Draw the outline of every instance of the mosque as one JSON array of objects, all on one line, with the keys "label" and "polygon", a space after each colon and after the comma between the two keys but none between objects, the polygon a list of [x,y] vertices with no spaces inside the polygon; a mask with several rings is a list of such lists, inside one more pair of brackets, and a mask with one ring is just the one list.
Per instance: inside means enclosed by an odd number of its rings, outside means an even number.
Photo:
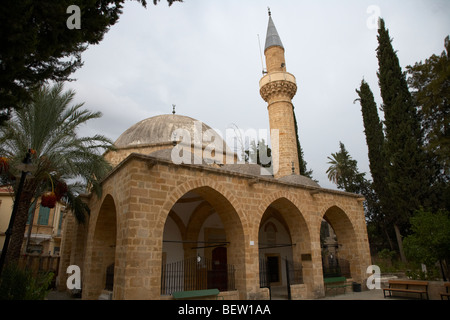
[{"label": "mosque", "polygon": [[292,299],[310,299],[324,296],[325,261],[321,241],[321,227],[324,220],[330,225],[336,238],[334,254],[341,267],[336,272],[346,277],[348,283],[356,282],[365,287],[366,269],[371,263],[368,238],[363,207],[363,198],[359,195],[322,188],[314,181],[300,174],[299,168],[292,100],[297,90],[296,78],[286,70],[285,50],[270,14],[264,51],[267,69],[260,81],[260,95],[267,104],[269,115],[272,155],[272,168],[264,168],[257,164],[242,164],[224,141],[207,125],[190,117],[174,114],[161,115],[143,120],[126,130],[115,142],[116,151],[108,151],[104,156],[114,167],[101,183],[103,192],[101,198],[93,194],[83,196],[91,212],[85,224],[78,224],[70,213],[64,218],[58,288],[66,291],[67,269],[71,264],[81,267],[82,299],[98,299],[105,295],[111,299],[172,299],[172,292],[218,288],[223,299],[270,299],[277,292],[282,292]]}]

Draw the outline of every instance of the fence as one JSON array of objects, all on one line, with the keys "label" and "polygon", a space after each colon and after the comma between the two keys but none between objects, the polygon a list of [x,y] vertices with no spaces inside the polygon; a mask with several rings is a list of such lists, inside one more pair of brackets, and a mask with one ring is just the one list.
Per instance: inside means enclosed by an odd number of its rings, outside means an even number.
[{"label": "fence", "polygon": [[58,274],[59,265],[60,261],[60,256],[43,255],[27,254],[23,254],[19,257],[18,266],[31,271],[33,275],[37,275],[38,273],[53,272],[54,274],[50,287],[55,287],[55,281]]},{"label": "fence", "polygon": [[260,287],[262,288],[266,288],[270,287],[270,280],[268,264],[267,265],[266,259],[263,259],[263,258],[259,260],[259,269]]},{"label": "fence", "polygon": [[227,264],[221,264],[205,258],[203,258],[199,263],[196,258],[189,259],[167,264],[162,266],[161,285],[161,295],[168,295],[178,291],[185,291],[209,289],[216,288],[222,291],[230,291],[235,290],[235,270],[233,265]]},{"label": "fence", "polygon": [[60,260],[60,256],[42,255],[24,254],[19,257],[19,267],[25,268],[32,271],[33,274],[36,274],[40,272],[46,272],[50,271],[54,273],[56,278],[58,272]]},{"label": "fence", "polygon": [[293,261],[285,260],[286,265],[287,277],[287,282],[289,285],[294,284],[303,284],[303,272],[301,263],[298,263]]}]

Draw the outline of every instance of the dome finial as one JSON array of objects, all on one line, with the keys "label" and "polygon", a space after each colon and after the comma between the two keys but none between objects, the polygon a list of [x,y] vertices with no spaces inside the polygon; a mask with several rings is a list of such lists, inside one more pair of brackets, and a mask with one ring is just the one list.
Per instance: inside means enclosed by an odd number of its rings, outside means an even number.
[{"label": "dome finial", "polygon": [[173,109],[172,114],[174,114],[175,116],[176,110],[175,112],[176,105],[174,104],[172,104]]},{"label": "dome finial", "polygon": [[271,15],[271,11],[269,6],[268,8],[268,12],[269,18]]}]

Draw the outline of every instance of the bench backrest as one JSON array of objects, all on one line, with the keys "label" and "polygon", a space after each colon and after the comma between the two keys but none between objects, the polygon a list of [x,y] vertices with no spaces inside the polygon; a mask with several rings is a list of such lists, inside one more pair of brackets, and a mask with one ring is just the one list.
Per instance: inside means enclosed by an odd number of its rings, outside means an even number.
[{"label": "bench backrest", "polygon": [[208,290],[203,290],[185,291],[173,292],[172,295],[175,299],[179,299],[193,297],[201,297],[217,295],[221,292],[217,289],[206,289]]},{"label": "bench backrest", "polygon": [[411,280],[389,280],[389,284],[406,285],[411,285],[424,286],[428,286],[428,282],[427,281]]},{"label": "bench backrest", "polygon": [[344,277],[332,277],[328,278],[324,278],[324,283],[328,283],[345,282],[346,280],[346,278]]}]

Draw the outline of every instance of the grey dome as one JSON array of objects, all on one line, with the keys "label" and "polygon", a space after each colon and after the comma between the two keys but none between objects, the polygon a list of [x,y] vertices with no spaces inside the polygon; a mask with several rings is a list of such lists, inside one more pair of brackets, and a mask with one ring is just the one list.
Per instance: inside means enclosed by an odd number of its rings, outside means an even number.
[{"label": "grey dome", "polygon": [[292,175],[284,176],[278,179],[280,181],[291,183],[308,186],[316,187],[320,187],[320,185],[318,183],[311,179],[305,176],[293,174]]},{"label": "grey dome", "polygon": [[[149,156],[165,160],[172,161],[172,149],[163,149],[161,150],[155,151],[149,154]],[[208,163],[204,159],[200,158],[192,153],[189,152],[189,163],[187,164],[200,164],[204,165]]]},{"label": "grey dome", "polygon": [[[201,145],[210,143],[201,141],[206,139],[201,136],[207,131],[215,133],[215,137],[219,136],[213,129],[204,123],[195,119],[185,116],[173,114],[168,114],[166,115],[161,115],[145,119],[132,126],[119,136],[115,143],[116,148],[122,148],[146,145],[163,144],[172,143],[174,136],[177,141],[181,140],[182,136],[175,137],[177,136],[172,134],[178,129],[185,129],[190,135],[191,143],[201,143]],[[222,138],[220,138],[219,143],[226,147],[226,146]]]},{"label": "grey dome", "polygon": [[222,168],[222,169],[239,173],[257,176],[268,176],[266,177],[272,176],[272,173],[270,168],[265,168],[257,164],[247,163],[245,164],[225,164]]}]

